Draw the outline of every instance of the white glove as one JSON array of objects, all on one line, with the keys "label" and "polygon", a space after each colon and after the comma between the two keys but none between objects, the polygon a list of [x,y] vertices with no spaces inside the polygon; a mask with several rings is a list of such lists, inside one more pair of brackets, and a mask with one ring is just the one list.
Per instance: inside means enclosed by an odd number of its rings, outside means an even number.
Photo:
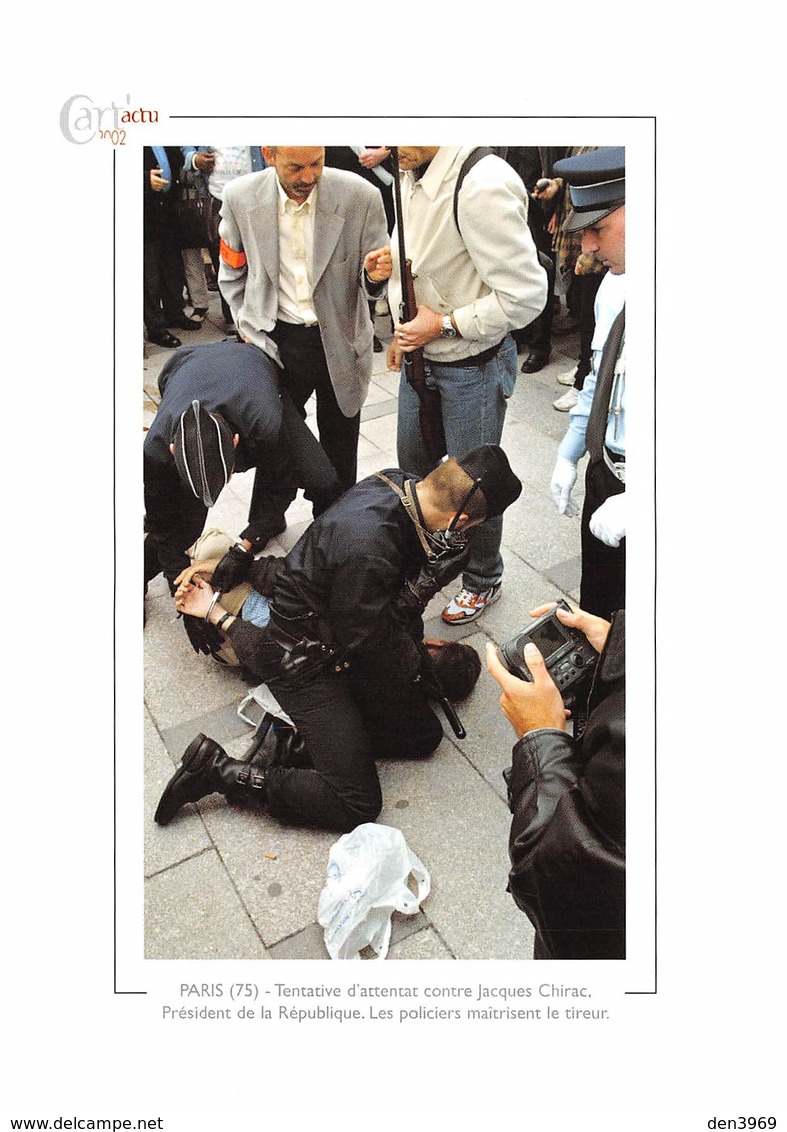
[{"label": "white glove", "polygon": [[595,537],[607,545],[613,547],[618,547],[622,538],[626,536],[626,514],[625,491],[607,499],[592,515],[589,522],[590,531]]},{"label": "white glove", "polygon": [[571,498],[571,493],[577,478],[577,466],[566,458],[558,455],[552,475],[550,486],[551,494],[559,512],[569,517],[573,517],[579,514],[579,507]]}]

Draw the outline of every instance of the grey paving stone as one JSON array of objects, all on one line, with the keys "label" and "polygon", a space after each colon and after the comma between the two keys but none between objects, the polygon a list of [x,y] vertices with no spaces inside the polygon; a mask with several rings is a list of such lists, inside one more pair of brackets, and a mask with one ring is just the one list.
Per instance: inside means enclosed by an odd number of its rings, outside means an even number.
[{"label": "grey paving stone", "polygon": [[[505,428],[502,442],[513,468],[523,483],[525,491],[529,493],[533,490],[550,497],[549,486],[559,443],[563,435],[563,429],[554,436],[546,434],[530,422],[508,421]],[[521,498],[513,507],[521,506],[525,500]]]},{"label": "grey paving stone", "polygon": [[362,422],[366,416],[366,410],[371,406],[376,406],[382,403],[389,403],[392,399],[390,393],[387,391],[373,379],[370,384],[365,403],[362,412]]},{"label": "grey paving stone", "polygon": [[245,738],[250,743],[251,731],[249,727],[237,714],[238,703],[250,688],[243,682],[232,702],[221,706],[213,711],[162,730],[161,736],[171,757],[177,762],[185,748],[198,733],[202,733],[213,739],[228,750],[231,741],[240,738]]},{"label": "grey paving stone", "polygon": [[[173,764],[149,714],[145,711],[144,734],[145,738],[144,789],[143,821],[144,825],[144,870],[147,877],[165,869],[210,847],[210,840],[202,822],[198,820],[176,823],[167,827],[158,827],[152,819],[160,797],[173,772]],[[194,807],[187,807],[191,813],[195,815]]]},{"label": "grey paving stone", "polygon": [[174,607],[170,600],[148,602],[148,617],[145,629],[145,701],[157,726],[162,730],[201,716],[241,697],[246,687],[237,670],[220,666],[211,658],[194,652],[180,620],[173,616]]},{"label": "grey paving stone", "polygon": [[580,520],[559,515],[551,498],[533,491],[523,507],[512,506],[504,522],[503,545],[524,562],[539,571],[544,572],[554,565],[575,557],[580,551]]},{"label": "grey paving stone", "polygon": [[374,379],[375,383],[388,392],[389,396],[397,397],[398,393],[400,380],[399,375],[389,371],[385,365],[384,360],[380,364],[381,368],[376,370]]},{"label": "grey paving stone", "polygon": [[363,437],[381,451],[386,451],[391,447],[392,439],[395,446],[395,415],[391,414],[380,418],[364,421],[363,430]]},{"label": "grey paving stone", "polygon": [[330,956],[325,948],[323,930],[319,924],[315,922],[288,938],[283,940],[269,948],[270,958],[276,960],[325,960],[330,961]]},{"label": "grey paving stone", "polygon": [[[323,928],[316,921],[292,936],[272,946],[269,950],[270,958],[278,959],[332,960],[325,945]],[[388,958],[400,958],[415,957],[404,954],[394,954],[395,949],[402,947],[407,940],[418,937],[431,930],[427,919],[421,912],[409,918],[393,912],[391,936]],[[372,950],[367,948],[360,954],[363,960],[376,960],[377,956]],[[451,957],[443,947],[444,954],[440,957]]]},{"label": "grey paving stone", "polygon": [[268,955],[235,893],[215,851],[211,850],[181,863],[146,880],[145,955],[146,959],[267,959]]},{"label": "grey paving stone", "polygon": [[399,942],[391,945],[386,959],[393,960],[450,960],[454,957],[432,927],[427,927]]},{"label": "grey paving stone", "polygon": [[422,910],[410,917],[394,910],[392,917],[392,929],[390,947],[403,940],[426,929],[429,924],[428,918]]},{"label": "grey paving stone", "polygon": [[231,535],[238,534],[248,523],[248,503],[250,499],[253,482],[253,471],[235,473],[220,495],[215,505],[209,509],[205,527],[224,531]]},{"label": "grey paving stone", "polygon": [[[380,446],[374,443],[366,437],[368,423],[364,422],[360,435],[358,450],[358,462],[359,468],[364,461],[368,462],[369,460],[376,461],[380,459]],[[359,470],[359,479],[363,477]]]},{"label": "grey paving stone", "polygon": [[358,460],[358,480],[362,479],[380,470],[388,468],[395,468],[397,464],[395,447],[393,443],[390,448],[385,450],[374,448],[373,452]]},{"label": "grey paving stone", "polygon": [[581,574],[581,556],[577,555],[573,558],[549,567],[545,572],[546,579],[559,590],[577,602],[579,601]]},{"label": "grey paving stone", "polygon": [[385,804],[379,820],[402,830],[409,846],[431,873],[432,890],[421,909],[456,958],[528,958],[528,937],[522,916],[505,891],[508,870],[507,841],[510,816],[506,805],[450,741],[444,740],[431,759],[422,762],[392,761],[379,764]]},{"label": "grey paving stone", "polygon": [[[316,919],[319,896],[325,883],[329,849],[338,836],[335,832],[284,825],[260,811],[229,805],[221,795],[214,795],[199,804],[200,813],[212,840],[261,937],[267,946],[271,946],[301,930]],[[227,748],[229,754],[239,757],[246,745],[245,741]]]},{"label": "grey paving stone", "polygon": [[[159,574],[148,583],[147,594],[147,599],[165,597],[171,601],[168,585],[164,576]],[[170,616],[174,616],[174,611],[170,610]]]},{"label": "grey paving stone", "polygon": [[267,553],[273,553],[273,546],[279,546],[285,554],[293,547],[309,525],[311,521],[311,517],[305,517],[297,521],[289,522],[289,513],[287,530],[279,536],[268,550]]},{"label": "grey paving stone", "polygon": [[398,402],[394,399],[389,398],[373,403],[367,400],[362,413],[362,421],[374,420],[381,417],[386,417],[397,411],[397,406]]}]

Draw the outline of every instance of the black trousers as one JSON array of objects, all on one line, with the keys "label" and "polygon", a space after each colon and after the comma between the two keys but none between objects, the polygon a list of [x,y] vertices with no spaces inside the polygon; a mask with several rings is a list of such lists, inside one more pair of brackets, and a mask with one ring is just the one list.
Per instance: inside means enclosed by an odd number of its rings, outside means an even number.
[{"label": "black trousers", "polygon": [[578,316],[580,323],[580,354],[573,388],[582,390],[585,378],[591,372],[592,358],[591,344],[595,328],[595,311],[594,307],[596,295],[605,272],[591,275],[573,276],[572,287],[576,292],[578,303]]},{"label": "black trousers", "polygon": [[174,593],[174,580],[190,563],[186,550],[193,544],[202,532],[207,514],[207,507],[179,480],[173,459],[167,466],[146,458],[143,462],[145,518],[144,567],[144,585],[163,571],[171,590]]},{"label": "black trousers", "polygon": [[330,377],[318,326],[308,327],[278,321],[271,335],[279,347],[284,370],[282,385],[289,393],[301,414],[305,417],[305,405],[312,393],[316,394],[316,414],[320,441],[345,490],[354,485],[357,477],[357,453],[361,412],[349,418],[343,414],[337,403]]},{"label": "black trousers", "polygon": [[524,343],[528,343],[530,354],[548,360],[551,352],[554,311],[553,303],[556,272],[554,262],[550,255],[539,249],[538,254],[539,260],[547,275],[547,298],[545,307],[535,320],[526,327],[513,332],[513,336],[519,348]]},{"label": "black trousers", "polygon": [[[208,249],[216,277],[218,279],[220,265],[219,242],[219,232],[221,201],[211,195],[211,215],[210,220]],[[220,290],[219,291],[222,312],[225,322],[229,324],[233,322],[232,314],[229,306]]]},{"label": "black trousers", "polygon": [[304,422],[302,415],[287,392],[282,392],[283,418],[279,444],[258,461],[250,503],[248,537],[254,534],[253,528],[280,527],[284,520],[284,514],[299,488],[303,488],[305,497],[312,503],[314,518],[318,516],[343,493],[344,488],[324,449]]},{"label": "black trousers", "polygon": [[[266,682],[303,737],[314,768],[272,768],[267,774],[264,799],[267,812],[281,820],[347,832],[359,824],[376,820],[383,803],[375,759],[385,757],[414,759],[426,757],[440,744],[443,727],[418,686],[391,671],[388,657],[371,655],[358,658],[346,674],[327,672],[295,688],[282,681],[279,666],[283,650],[262,630],[267,639],[256,646],[254,674]],[[240,660],[244,658],[233,637]]]},{"label": "black trousers", "polygon": [[145,238],[143,250],[143,315],[146,331],[151,335],[159,335],[183,318],[185,276],[180,248],[172,236],[166,232]]},{"label": "black trousers", "polygon": [[594,512],[608,498],[624,491],[625,487],[609,469],[604,460],[589,463],[586,474],[584,502],[581,527],[582,567],[580,606],[583,610],[609,620],[615,610],[625,608],[625,538],[618,547],[610,547],[594,536],[589,529],[589,521]]}]

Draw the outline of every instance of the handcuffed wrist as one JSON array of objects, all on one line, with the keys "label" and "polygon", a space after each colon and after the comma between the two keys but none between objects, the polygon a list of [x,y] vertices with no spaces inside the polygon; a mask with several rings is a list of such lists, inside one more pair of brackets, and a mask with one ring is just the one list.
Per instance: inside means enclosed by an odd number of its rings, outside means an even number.
[{"label": "handcuffed wrist", "polygon": [[204,617],[204,621],[209,622],[211,614],[215,606],[219,601],[222,595],[220,590],[214,592]]}]

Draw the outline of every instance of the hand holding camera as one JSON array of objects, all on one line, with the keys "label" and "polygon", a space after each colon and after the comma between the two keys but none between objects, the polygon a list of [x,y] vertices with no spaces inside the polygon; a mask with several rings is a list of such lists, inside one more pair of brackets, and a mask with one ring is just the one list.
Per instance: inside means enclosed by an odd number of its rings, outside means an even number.
[{"label": "hand holding camera", "polygon": [[526,682],[513,675],[501,663],[493,644],[489,642],[486,647],[487,666],[491,676],[497,681],[502,690],[499,704],[520,739],[530,731],[547,728],[566,730],[567,713],[560,692],[548,672],[543,658],[534,644],[528,643],[524,650],[524,658],[531,678],[530,682]]},{"label": "hand holding camera", "polygon": [[572,609],[565,600],[557,603],[547,603],[531,611],[529,615],[534,618],[541,618],[552,610],[563,625],[572,630],[577,630],[583,634],[596,653],[600,654],[605,646],[611,626],[610,622],[600,617],[579,609]]},{"label": "hand holding camera", "polygon": [[499,703],[520,738],[529,731],[546,727],[565,729],[566,712],[562,698],[592,677],[598,657],[604,647],[611,626],[608,621],[580,610],[573,610],[563,601],[557,604],[544,605],[530,612],[535,622],[502,645],[502,663],[493,645],[487,645],[487,667],[504,691]]}]

